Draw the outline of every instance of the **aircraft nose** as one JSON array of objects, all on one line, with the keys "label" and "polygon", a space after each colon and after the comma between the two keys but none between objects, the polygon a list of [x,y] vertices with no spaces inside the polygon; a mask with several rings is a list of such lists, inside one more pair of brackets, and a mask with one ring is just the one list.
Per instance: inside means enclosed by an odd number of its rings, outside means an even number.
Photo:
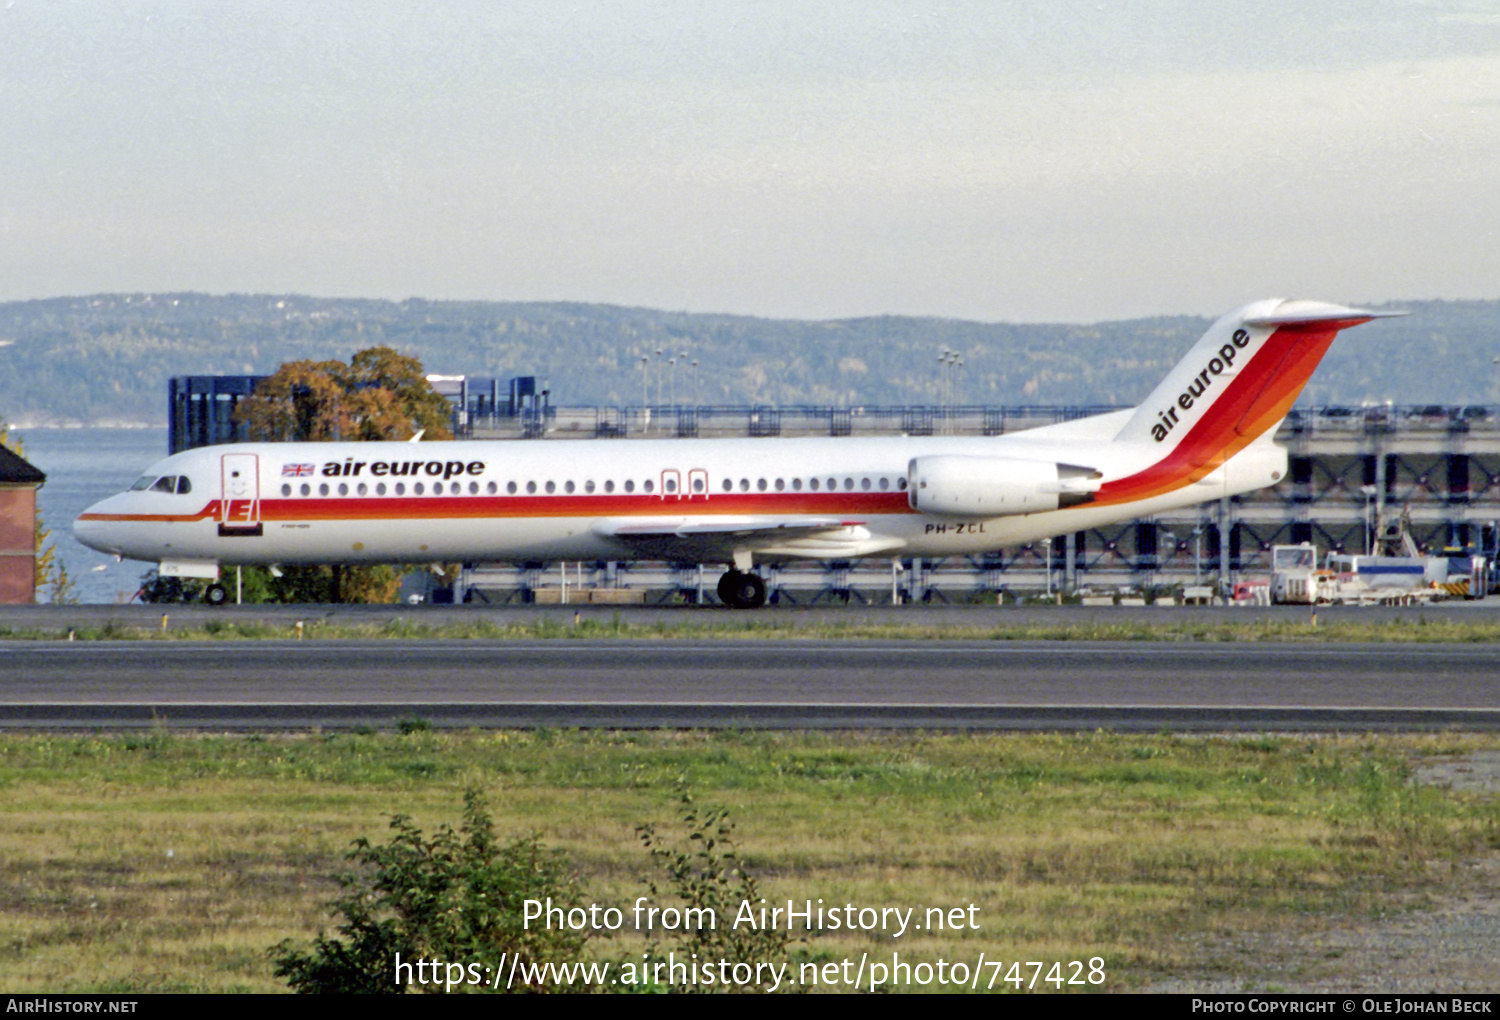
[{"label": "aircraft nose", "polygon": [[96,550],[117,555],[119,550],[110,545],[108,521],[99,519],[107,500],[90,506],[73,522],[72,529],[75,538],[82,544]]}]

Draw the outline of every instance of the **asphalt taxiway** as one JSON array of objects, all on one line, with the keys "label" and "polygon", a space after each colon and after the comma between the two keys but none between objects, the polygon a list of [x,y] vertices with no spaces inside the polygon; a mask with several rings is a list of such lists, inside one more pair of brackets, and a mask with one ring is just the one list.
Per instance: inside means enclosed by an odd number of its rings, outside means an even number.
[{"label": "asphalt taxiway", "polygon": [[[388,726],[419,719],[432,726],[809,727],[1180,730],[1331,730],[1500,729],[1500,644],[941,640],[746,640],[732,635],[740,613],[634,609],[629,616],[666,622],[724,621],[726,631],[687,638],[606,640],[502,640],[0,641],[0,728],[122,728],[157,726],[215,729]],[[828,610],[775,613],[788,626],[868,615],[973,626],[975,620],[1018,622],[1015,610]],[[51,610],[48,627],[149,626],[162,616],[152,607],[22,607]],[[189,610],[208,619],[255,621],[287,628],[320,612],[306,607],[249,607],[240,611]],[[398,606],[380,610],[330,609],[344,621],[392,619]],[[531,622],[544,617],[569,625],[573,610],[505,610]],[[462,618],[466,608],[401,614],[433,623]],[[0,626],[23,627],[9,610],[0,614]],[[1044,621],[1081,620],[1048,608]],[[169,626],[184,624],[182,610],[169,611]]]}]

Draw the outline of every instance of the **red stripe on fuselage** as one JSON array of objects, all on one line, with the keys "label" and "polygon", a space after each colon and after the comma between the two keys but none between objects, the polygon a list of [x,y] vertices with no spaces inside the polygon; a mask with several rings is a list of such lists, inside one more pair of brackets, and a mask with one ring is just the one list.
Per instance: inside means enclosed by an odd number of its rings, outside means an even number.
[{"label": "red stripe on fuselage", "polygon": [[[644,494],[485,496],[315,497],[261,499],[260,521],[354,521],[448,519],[509,519],[619,517],[643,518],[724,515],[829,515],[914,514],[904,491],[893,492],[716,494],[709,497]],[[123,522],[191,522],[217,519],[219,504],[214,500],[196,514],[82,514],[80,520]]]},{"label": "red stripe on fuselage", "polygon": [[210,501],[200,511],[191,514],[99,513],[86,512],[79,515],[78,521],[117,522],[189,523],[217,519],[219,512],[219,501]]}]

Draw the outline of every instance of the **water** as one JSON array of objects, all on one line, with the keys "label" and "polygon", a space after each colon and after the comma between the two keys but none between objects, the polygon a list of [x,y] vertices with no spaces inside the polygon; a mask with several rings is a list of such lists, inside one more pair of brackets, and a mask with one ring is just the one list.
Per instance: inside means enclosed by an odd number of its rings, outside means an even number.
[{"label": "water", "polygon": [[71,536],[72,521],[89,505],[128,487],[153,463],[167,457],[166,429],[79,428],[75,429],[12,429],[12,435],[21,438],[25,458],[48,476],[39,493],[39,510],[75,586],[75,593],[80,603],[109,604],[124,601],[138,589],[141,577],[151,565],[135,561],[116,562],[115,558],[84,547]]}]

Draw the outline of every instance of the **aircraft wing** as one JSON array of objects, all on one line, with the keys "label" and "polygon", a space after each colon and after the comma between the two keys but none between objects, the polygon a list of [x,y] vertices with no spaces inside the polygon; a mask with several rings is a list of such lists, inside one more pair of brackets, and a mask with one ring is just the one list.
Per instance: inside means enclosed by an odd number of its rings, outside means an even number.
[{"label": "aircraft wing", "polygon": [[707,562],[734,562],[736,551],[747,551],[761,559],[783,558],[828,559],[874,555],[903,547],[902,539],[875,539],[863,522],[836,518],[806,518],[736,517],[706,521],[686,518],[643,524],[625,520],[599,522],[593,530],[632,549],[639,558]]}]

